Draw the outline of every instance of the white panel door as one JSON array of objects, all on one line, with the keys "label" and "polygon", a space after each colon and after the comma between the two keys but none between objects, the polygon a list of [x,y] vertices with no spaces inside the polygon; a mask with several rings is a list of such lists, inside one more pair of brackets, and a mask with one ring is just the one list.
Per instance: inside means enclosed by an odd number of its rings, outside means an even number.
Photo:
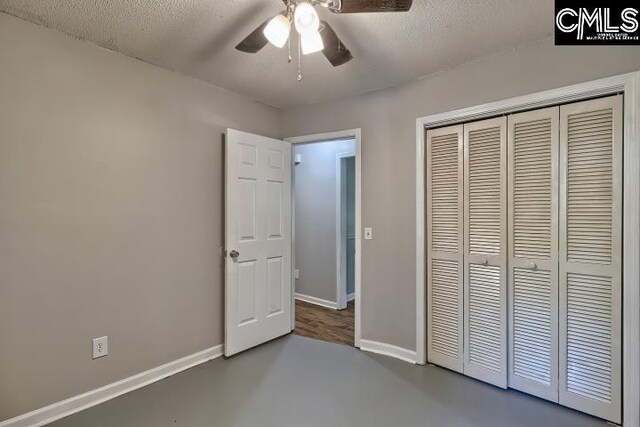
[{"label": "white panel door", "polygon": [[508,222],[509,248],[509,387],[553,401],[558,402],[558,227],[559,107],[553,107],[508,116],[509,198],[509,218]]},{"label": "white panel door", "polygon": [[427,303],[428,361],[459,372],[463,372],[463,204],[463,126],[459,125],[427,131],[426,139],[427,188]]},{"label": "white panel door", "polygon": [[621,422],[621,225],[622,216],[622,95],[560,106],[560,244],[559,259],[560,317],[560,377],[559,400],[562,404],[617,423]]},{"label": "white panel door", "polygon": [[291,328],[291,147],[289,143],[265,137],[228,129],[226,137],[226,231],[225,328],[225,355],[229,356],[288,333]]},{"label": "white panel door", "polygon": [[507,236],[506,198],[507,158],[506,146],[507,134],[506,117],[464,124],[464,186],[465,190],[464,217],[465,242],[464,271],[464,374],[503,388],[507,388],[507,252],[506,248]]}]

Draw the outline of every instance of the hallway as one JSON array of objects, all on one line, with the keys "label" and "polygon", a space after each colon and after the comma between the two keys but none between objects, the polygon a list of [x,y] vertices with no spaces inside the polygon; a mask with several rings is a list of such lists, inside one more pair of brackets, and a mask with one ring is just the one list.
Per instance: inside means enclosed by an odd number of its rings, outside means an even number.
[{"label": "hallway", "polygon": [[353,346],[354,344],[354,300],[348,303],[347,309],[343,310],[334,310],[298,300],[296,300],[295,316],[296,320],[294,334],[314,339]]}]

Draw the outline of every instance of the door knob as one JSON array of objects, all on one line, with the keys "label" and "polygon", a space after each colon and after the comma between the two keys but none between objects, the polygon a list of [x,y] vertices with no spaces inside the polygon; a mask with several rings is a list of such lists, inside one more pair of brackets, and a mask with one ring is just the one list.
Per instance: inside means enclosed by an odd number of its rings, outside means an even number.
[{"label": "door knob", "polygon": [[489,265],[489,263],[488,259],[485,258],[482,264],[482,265],[487,266]]},{"label": "door knob", "polygon": [[528,267],[532,270],[536,271],[538,268],[537,264],[534,262],[532,262],[528,264]]},{"label": "door knob", "polygon": [[231,251],[230,251],[229,255],[233,258],[238,258],[240,254],[237,250],[233,250]]}]

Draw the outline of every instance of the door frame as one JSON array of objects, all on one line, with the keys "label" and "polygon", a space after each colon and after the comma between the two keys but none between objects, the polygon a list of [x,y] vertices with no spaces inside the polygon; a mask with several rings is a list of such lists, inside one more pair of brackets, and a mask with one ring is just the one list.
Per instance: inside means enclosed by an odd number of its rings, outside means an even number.
[{"label": "door frame", "polygon": [[[356,205],[355,209],[356,217],[356,230],[355,279],[355,311],[354,315],[355,321],[354,346],[360,349],[361,333],[361,234],[361,211],[361,128],[347,130],[312,134],[300,136],[284,138],[284,141],[291,143],[292,145],[304,143],[322,142],[345,139],[355,139],[355,144],[356,182],[355,186],[356,196]],[[291,297],[292,311],[292,331],[295,326],[295,280],[294,276],[295,262],[295,221],[293,221],[292,232],[292,267],[291,271],[292,283],[292,293]],[[292,219],[295,218],[295,213],[294,202],[292,197]],[[293,198],[293,184],[291,189]],[[293,167],[293,161],[291,167]]]},{"label": "door frame", "polygon": [[640,188],[637,184],[640,180],[640,71],[592,81],[447,112],[435,114],[416,119],[416,337],[417,363],[426,364],[426,302],[425,169],[425,133],[427,129],[461,123],[529,110],[536,109],[598,97],[622,93],[624,97],[623,152],[623,252],[622,256],[623,328],[623,399],[623,421],[625,427],[640,427],[640,339],[640,247]]},{"label": "door frame", "polygon": [[346,201],[346,182],[345,178],[346,166],[344,159],[355,158],[355,150],[338,153],[336,155],[336,275],[336,292],[337,298],[336,303],[339,310],[347,308],[348,301],[347,286],[347,246],[348,240],[346,214],[347,216]]}]

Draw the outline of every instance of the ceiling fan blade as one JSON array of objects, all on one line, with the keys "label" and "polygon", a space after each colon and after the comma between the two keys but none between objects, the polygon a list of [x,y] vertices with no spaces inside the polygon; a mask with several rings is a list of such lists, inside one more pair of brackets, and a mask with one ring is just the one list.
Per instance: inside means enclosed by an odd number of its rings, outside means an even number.
[{"label": "ceiling fan blade", "polygon": [[236,46],[236,49],[248,53],[256,53],[262,49],[268,42],[267,38],[264,35],[263,31],[267,24],[270,22],[271,18],[269,18],[241,42]]},{"label": "ceiling fan blade", "polygon": [[320,33],[323,41],[324,47],[323,52],[325,56],[334,67],[340,66],[354,58],[349,50],[339,38],[335,32],[327,22],[323,21],[322,22],[323,27]]},{"label": "ceiling fan blade", "polygon": [[413,0],[341,0],[342,4],[340,10],[330,9],[335,13],[357,13],[380,12],[400,12],[409,11],[411,8]]}]

